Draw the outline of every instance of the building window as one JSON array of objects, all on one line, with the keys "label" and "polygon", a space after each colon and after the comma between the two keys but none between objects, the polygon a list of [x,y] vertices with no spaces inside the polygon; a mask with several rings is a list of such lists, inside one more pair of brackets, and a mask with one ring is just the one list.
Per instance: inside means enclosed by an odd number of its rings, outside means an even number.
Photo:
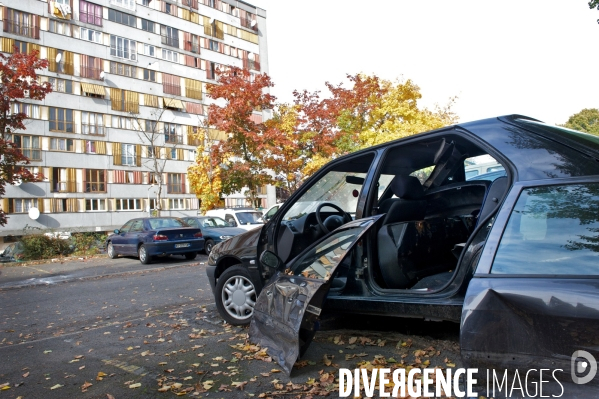
[{"label": "building window", "polygon": [[80,38],[83,40],[90,41],[101,44],[103,43],[102,38],[102,33],[98,31],[82,27],[80,29]]},{"label": "building window", "polygon": [[109,9],[108,18],[110,21],[132,27],[136,27],[136,17],[133,15],[127,14],[113,9]]},{"label": "building window", "polygon": [[117,57],[131,60],[135,61],[137,60],[136,53],[136,42],[132,40],[126,39],[115,35],[111,35],[110,38],[111,47],[110,54]]},{"label": "building window", "polygon": [[[71,52],[63,50],[59,50],[54,48],[48,48],[48,59],[49,63],[48,70],[52,72],[56,72],[61,73],[72,75],[74,74],[74,54]],[[60,54],[60,61],[57,63],[58,57]]]},{"label": "building window", "polygon": [[135,166],[136,164],[136,146],[133,144],[122,144],[122,148],[121,163],[122,165]]},{"label": "building window", "polygon": [[72,82],[71,80],[67,80],[56,78],[49,78],[49,82],[51,83],[54,92],[60,92],[65,93],[72,94]]},{"label": "building window", "polygon": [[75,192],[75,170],[68,168],[52,168],[51,181],[51,192]]},{"label": "building window", "polygon": [[219,42],[213,40],[209,40],[209,49],[218,52],[219,50]]},{"label": "building window", "polygon": [[169,173],[168,176],[167,189],[167,193],[174,194],[180,194],[185,193],[184,176],[183,174]]},{"label": "building window", "polygon": [[152,70],[144,69],[143,72],[143,79],[147,81],[156,82],[156,72]]},{"label": "building window", "polygon": [[82,134],[97,135],[105,135],[105,128],[103,125],[104,117],[103,119],[103,114],[94,113],[82,111]]},{"label": "building window", "polygon": [[145,19],[141,19],[141,26],[142,30],[153,33],[155,33],[155,23],[152,21],[147,20]]},{"label": "building window", "polygon": [[141,200],[139,199],[117,199],[115,200],[116,204],[116,210],[140,210],[142,209],[141,204]]},{"label": "building window", "polygon": [[165,142],[168,143],[173,143],[178,144],[182,143],[182,126],[178,124],[164,122],[164,126]]},{"label": "building window", "polygon": [[157,128],[157,121],[151,120],[145,120],[144,131],[147,132],[156,132]]},{"label": "building window", "polygon": [[27,118],[38,119],[40,118],[40,109],[39,105],[30,104],[26,103],[11,103],[11,114],[23,113],[27,115]]},{"label": "building window", "polygon": [[39,208],[38,205],[38,199],[14,199],[13,212],[16,213],[27,213],[32,208]]},{"label": "building window", "polygon": [[74,133],[75,131],[74,127],[73,110],[69,109],[66,109],[50,107],[49,112],[49,131],[57,131],[70,133]]},{"label": "building window", "polygon": [[57,138],[51,138],[50,141],[50,149],[56,151],[62,151],[73,152],[74,150],[73,140],[71,139]]},{"label": "building window", "polygon": [[167,94],[179,95],[180,97],[181,93],[180,78],[181,77],[177,76],[163,73],[162,76],[163,88],[163,92]]},{"label": "building window", "polygon": [[79,20],[82,22],[92,24],[98,26],[102,26],[102,6],[98,5],[82,0],[80,0],[79,15]]},{"label": "building window", "polygon": [[130,77],[134,77],[135,79],[136,75],[137,67],[112,61],[110,63],[110,72],[113,74]]},{"label": "building window", "polygon": [[185,87],[186,97],[201,100],[203,99],[202,92],[202,83],[199,81],[191,79],[185,78]]},{"label": "building window", "polygon": [[8,8],[5,8],[4,17],[3,31],[13,34],[27,37],[35,39],[39,39],[39,16]]},{"label": "building window", "polygon": [[106,200],[104,199],[87,199],[85,202],[85,210],[88,211],[105,211],[106,209]]},{"label": "building window", "polygon": [[14,40],[14,45],[16,48],[15,53],[20,53],[27,54],[27,42],[22,41]]},{"label": "building window", "polygon": [[135,10],[135,4],[136,4],[135,0],[110,0],[110,4],[112,4],[125,8],[132,10]]},{"label": "building window", "polygon": [[156,51],[156,50],[155,46],[147,44],[144,44],[144,54],[148,56],[155,57]]},{"label": "building window", "polygon": [[169,209],[185,209],[185,199],[169,199]]},{"label": "building window", "polygon": [[179,54],[176,52],[170,50],[164,49],[162,49],[162,57],[163,59],[177,63],[178,62]]},{"label": "building window", "polygon": [[102,69],[101,64],[102,66],[102,61],[100,58],[87,55],[80,55],[80,76],[83,77],[99,80]]},{"label": "building window", "polygon": [[105,179],[105,171],[103,170],[90,169],[86,169],[85,174],[85,192],[106,192]]},{"label": "building window", "polygon": [[177,29],[167,26],[161,24],[161,43],[169,46],[179,48],[179,34]]},{"label": "building window", "polygon": [[40,136],[22,135],[13,134],[11,141],[15,144],[22,154],[30,160],[42,160],[41,155]]},{"label": "building window", "polygon": [[59,21],[52,19],[50,19],[49,24],[49,31],[58,34],[67,36],[71,36],[72,35],[71,24],[67,23],[68,22]]},{"label": "building window", "polygon": [[112,115],[112,125],[111,123],[112,128],[117,128],[122,129],[133,130],[135,125],[134,121],[132,118],[120,116]]}]

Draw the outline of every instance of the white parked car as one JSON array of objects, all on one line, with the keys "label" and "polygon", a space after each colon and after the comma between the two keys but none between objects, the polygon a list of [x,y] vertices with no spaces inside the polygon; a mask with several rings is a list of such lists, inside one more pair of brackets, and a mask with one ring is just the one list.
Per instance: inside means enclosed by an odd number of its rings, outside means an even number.
[{"label": "white parked car", "polygon": [[265,222],[266,222],[271,219],[274,215],[283,204],[282,203],[278,203],[263,211],[263,218]]},{"label": "white parked car", "polygon": [[251,208],[238,208],[236,209],[220,209],[210,210],[206,212],[206,216],[216,216],[220,217],[230,224],[231,227],[238,227],[247,230],[251,230],[257,227],[264,225],[264,221],[262,213]]}]

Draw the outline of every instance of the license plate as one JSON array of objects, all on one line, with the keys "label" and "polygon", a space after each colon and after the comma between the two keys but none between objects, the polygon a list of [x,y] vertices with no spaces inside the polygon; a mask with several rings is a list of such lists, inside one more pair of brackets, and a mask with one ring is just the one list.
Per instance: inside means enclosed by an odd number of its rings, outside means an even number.
[{"label": "license plate", "polygon": [[189,247],[190,245],[190,243],[178,243],[180,244],[175,244],[175,248],[182,248]]}]

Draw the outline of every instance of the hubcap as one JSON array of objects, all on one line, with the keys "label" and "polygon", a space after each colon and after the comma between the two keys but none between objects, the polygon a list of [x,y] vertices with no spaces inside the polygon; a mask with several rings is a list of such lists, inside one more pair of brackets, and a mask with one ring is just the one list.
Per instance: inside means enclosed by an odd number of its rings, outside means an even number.
[{"label": "hubcap", "polygon": [[113,245],[110,243],[108,247],[108,252],[109,256],[113,256],[114,255],[113,250],[114,252]]},{"label": "hubcap", "polygon": [[226,311],[233,317],[237,319],[242,320],[249,318],[252,315],[256,300],[256,291],[251,281],[245,277],[241,276],[231,276],[226,282],[223,287],[222,294],[222,302]]},{"label": "hubcap", "polygon": [[139,256],[140,260],[144,261],[146,257],[146,252],[144,247],[140,247],[139,254]]}]

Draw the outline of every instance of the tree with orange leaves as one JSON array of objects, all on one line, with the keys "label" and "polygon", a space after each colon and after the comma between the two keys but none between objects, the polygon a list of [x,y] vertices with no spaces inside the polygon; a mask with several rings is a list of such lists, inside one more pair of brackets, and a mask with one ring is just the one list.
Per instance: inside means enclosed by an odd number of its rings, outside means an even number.
[{"label": "tree with orange leaves", "polygon": [[[224,132],[228,138],[213,145],[210,149],[210,157],[221,167],[222,194],[230,194],[242,191],[254,206],[259,206],[258,197],[258,191],[260,187],[275,182],[272,176],[265,168],[266,160],[269,156],[273,137],[269,134],[267,124],[255,122],[252,118],[254,110],[273,109],[275,97],[267,93],[268,88],[274,86],[267,74],[252,75],[247,69],[232,67],[226,70],[220,70],[217,74],[218,85],[211,86],[208,91],[208,97],[217,101],[209,106],[208,115],[208,124],[213,127]],[[224,99],[224,106],[219,105]]]},{"label": "tree with orange leaves", "polygon": [[[19,105],[22,99],[43,100],[47,94],[53,90],[49,82],[38,83],[36,70],[47,68],[49,61],[39,59],[37,49],[29,54],[20,53],[15,46],[15,53],[9,56],[0,54],[0,167],[0,199],[5,195],[5,185],[14,184],[18,181],[26,182],[39,180],[42,176],[32,173],[21,166],[29,164],[29,160],[13,141],[13,132],[26,129],[24,122],[28,116],[20,110]],[[0,209],[0,226],[7,224],[6,210]]]}]

